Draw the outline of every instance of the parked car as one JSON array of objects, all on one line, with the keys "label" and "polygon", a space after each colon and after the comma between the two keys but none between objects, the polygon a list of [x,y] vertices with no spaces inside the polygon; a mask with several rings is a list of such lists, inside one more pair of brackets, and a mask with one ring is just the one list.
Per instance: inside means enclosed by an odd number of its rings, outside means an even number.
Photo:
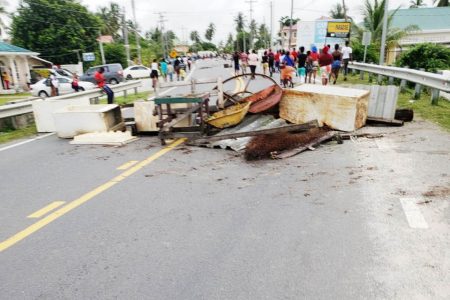
[{"label": "parked car", "polygon": [[86,81],[91,82],[95,84],[97,84],[94,77],[95,72],[102,66],[105,70],[104,74],[106,82],[110,83],[111,84],[117,84],[124,81],[123,70],[121,64],[116,63],[118,64],[110,64],[95,66],[90,68],[81,76],[79,77],[80,81]]},{"label": "parked car", "polygon": [[139,78],[150,77],[151,69],[147,67],[141,65],[137,65],[135,66],[131,66],[124,69],[123,73],[125,78],[128,79]]},{"label": "parked car", "polygon": [[[31,92],[33,96],[43,97],[49,97],[51,94],[51,88],[49,84],[50,79],[44,78],[34,84],[30,85]],[[72,88],[72,79],[65,77],[56,77],[59,82],[59,95],[67,94],[75,92]],[[90,82],[82,81],[78,82],[80,92],[81,91],[95,89],[96,85]]]}]

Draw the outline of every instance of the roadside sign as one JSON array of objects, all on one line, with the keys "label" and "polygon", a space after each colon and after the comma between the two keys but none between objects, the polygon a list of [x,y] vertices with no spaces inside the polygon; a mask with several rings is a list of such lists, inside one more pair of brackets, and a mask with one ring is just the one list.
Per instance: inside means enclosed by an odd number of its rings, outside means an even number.
[{"label": "roadside sign", "polygon": [[362,44],[362,45],[367,46],[365,45],[370,45],[371,41],[371,32],[366,32],[368,31],[364,32],[363,31]]},{"label": "roadside sign", "polygon": [[178,54],[176,50],[172,50],[170,53],[170,56],[171,58],[175,58],[179,55]]},{"label": "roadside sign", "polygon": [[350,36],[351,22],[328,22],[327,27],[327,32],[326,37],[341,38],[349,38]]},{"label": "roadside sign", "polygon": [[84,63],[85,62],[90,62],[95,61],[95,53],[91,52],[87,53],[82,53]]}]

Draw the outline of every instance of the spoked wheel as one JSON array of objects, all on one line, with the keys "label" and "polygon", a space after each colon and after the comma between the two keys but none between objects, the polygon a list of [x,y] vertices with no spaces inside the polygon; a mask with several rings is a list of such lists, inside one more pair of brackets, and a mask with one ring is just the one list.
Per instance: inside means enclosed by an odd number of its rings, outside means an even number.
[{"label": "spoked wheel", "polygon": [[[218,104],[219,107],[225,107],[233,103],[239,102],[243,99],[274,84],[277,85],[276,81],[267,75],[256,73],[254,79],[252,79],[251,74],[243,74],[234,76],[224,80],[221,87],[223,95],[223,102]],[[214,88],[219,89],[219,93],[221,92],[219,87]]]}]

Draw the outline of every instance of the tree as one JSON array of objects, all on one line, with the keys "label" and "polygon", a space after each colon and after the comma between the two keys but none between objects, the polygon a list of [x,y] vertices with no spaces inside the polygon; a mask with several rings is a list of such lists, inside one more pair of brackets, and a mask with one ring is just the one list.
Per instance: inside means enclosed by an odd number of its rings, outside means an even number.
[{"label": "tree", "polygon": [[245,24],[245,19],[242,12],[239,12],[235,19],[234,20],[236,24],[236,29],[237,33],[242,32],[244,30]]},{"label": "tree", "polygon": [[270,44],[270,34],[268,29],[266,25],[265,24],[261,24],[258,29],[258,33],[257,40],[255,44],[255,48],[257,49],[268,48]]},{"label": "tree", "polygon": [[124,66],[128,65],[128,64],[126,60],[125,48],[123,44],[119,43],[113,43],[109,44],[105,44],[104,47],[105,59],[107,62],[116,63],[121,63],[123,67]]},{"label": "tree", "polygon": [[212,41],[213,35],[214,37],[215,31],[216,29],[214,24],[212,23],[210,23],[205,33],[205,37],[208,41]]},{"label": "tree", "polygon": [[96,40],[101,26],[100,20],[83,6],[77,2],[68,0],[23,0],[17,10],[17,14],[13,15],[11,28],[12,42],[16,45],[35,51],[40,52],[42,56],[56,64],[73,63],[78,61],[77,56],[74,50],[79,49],[84,52],[91,52],[96,50],[98,45]]},{"label": "tree", "polygon": [[424,0],[410,0],[410,8],[418,8],[422,6],[425,6]]},{"label": "tree", "polygon": [[201,41],[200,36],[198,32],[199,31],[192,31],[190,34],[190,39],[195,43],[200,43]]},{"label": "tree", "polygon": [[331,18],[332,17],[334,19],[345,19],[345,11],[343,5],[338,2],[333,6],[329,12]]},{"label": "tree", "polygon": [[[291,24],[291,19],[287,16],[283,16],[285,17],[280,18],[280,22],[282,25],[283,26],[290,26]],[[292,19],[292,25],[296,25],[299,20],[300,22],[300,19],[298,18],[294,18],[296,19]]]},{"label": "tree", "polygon": [[233,52],[234,48],[234,41],[232,33],[229,33],[226,44],[225,43],[224,51],[225,53],[229,53]]},{"label": "tree", "polygon": [[118,3],[111,2],[109,7],[100,7],[97,16],[101,19],[102,23],[102,27],[101,31],[103,35],[110,35],[116,38],[120,35],[118,33],[121,27],[122,20],[121,22],[121,13],[120,8]]},{"label": "tree", "polygon": [[437,5],[435,6],[440,7],[446,7],[450,6],[450,1],[448,0],[433,0],[433,4],[436,4],[437,1]]},{"label": "tree", "polygon": [[[431,44],[433,43],[422,43],[424,44],[419,44],[411,48],[402,54],[397,62],[397,65],[402,67],[407,66],[413,69],[418,69],[423,68],[427,71],[436,72],[434,71],[449,69],[450,67],[450,49],[445,47],[446,46]],[[421,57],[426,57],[426,59],[417,59]]]}]

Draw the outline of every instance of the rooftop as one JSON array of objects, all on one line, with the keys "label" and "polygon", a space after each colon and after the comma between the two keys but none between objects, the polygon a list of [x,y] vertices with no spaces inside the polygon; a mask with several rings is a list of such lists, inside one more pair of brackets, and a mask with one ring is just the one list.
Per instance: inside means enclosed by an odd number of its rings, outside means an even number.
[{"label": "rooftop", "polygon": [[450,7],[423,7],[425,8],[420,8],[398,9],[394,15],[392,19],[391,27],[403,29],[411,25],[415,25],[419,27],[420,30],[439,30],[446,29],[450,30]]},{"label": "rooftop", "polygon": [[38,54],[34,52],[8,43],[4,42],[0,42],[0,53],[26,53],[32,55],[36,55]]}]

